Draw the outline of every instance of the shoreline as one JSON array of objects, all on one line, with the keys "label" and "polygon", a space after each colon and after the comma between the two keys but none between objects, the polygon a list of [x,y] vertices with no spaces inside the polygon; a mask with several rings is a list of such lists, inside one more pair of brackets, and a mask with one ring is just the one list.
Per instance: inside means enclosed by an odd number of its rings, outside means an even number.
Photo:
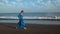
[{"label": "shoreline", "polygon": [[27,29],[28,27],[27,31],[24,32],[24,30],[23,32],[21,28],[18,32],[16,29],[16,23],[0,23],[0,34],[60,34],[60,25],[50,25],[38,24],[26,24]]}]

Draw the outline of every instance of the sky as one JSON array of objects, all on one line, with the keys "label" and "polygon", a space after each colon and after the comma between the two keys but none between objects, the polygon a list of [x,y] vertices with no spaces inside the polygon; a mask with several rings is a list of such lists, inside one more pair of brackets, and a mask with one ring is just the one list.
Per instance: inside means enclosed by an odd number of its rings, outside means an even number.
[{"label": "sky", "polygon": [[22,10],[24,10],[26,12],[60,12],[60,0],[0,0],[0,13],[17,13],[21,11]]}]

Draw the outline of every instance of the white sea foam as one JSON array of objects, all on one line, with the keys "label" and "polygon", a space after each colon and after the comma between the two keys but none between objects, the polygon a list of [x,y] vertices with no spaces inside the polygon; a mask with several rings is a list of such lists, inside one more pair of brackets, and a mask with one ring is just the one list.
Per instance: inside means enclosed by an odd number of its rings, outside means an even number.
[{"label": "white sea foam", "polygon": [[[60,19],[60,17],[54,16],[56,17],[23,17],[23,19]],[[8,17],[4,16],[0,16],[0,19],[20,19],[18,17],[14,17],[12,16]]]}]

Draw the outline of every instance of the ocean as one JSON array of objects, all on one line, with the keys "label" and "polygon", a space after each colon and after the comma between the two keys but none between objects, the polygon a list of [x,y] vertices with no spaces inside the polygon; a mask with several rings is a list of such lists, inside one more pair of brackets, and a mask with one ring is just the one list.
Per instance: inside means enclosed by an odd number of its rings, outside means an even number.
[{"label": "ocean", "polygon": [[[41,12],[43,13],[25,13],[24,12],[23,17],[53,17],[54,19],[55,16],[60,17],[60,13],[47,13]],[[54,24],[58,25],[56,24],[60,25],[60,21],[54,20],[56,21],[52,20],[36,20],[38,19],[34,20],[32,19],[30,20],[24,20],[25,23],[34,24]],[[0,17],[7,17],[5,18],[10,17],[17,17],[19,13],[0,13]],[[1,20],[0,18],[0,23],[18,23],[19,20]]]}]

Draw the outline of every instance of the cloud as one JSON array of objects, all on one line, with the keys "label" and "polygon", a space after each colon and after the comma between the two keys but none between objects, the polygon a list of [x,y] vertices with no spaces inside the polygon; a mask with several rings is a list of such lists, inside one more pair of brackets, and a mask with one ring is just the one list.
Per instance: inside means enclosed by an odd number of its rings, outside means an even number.
[{"label": "cloud", "polygon": [[52,1],[48,1],[45,5],[45,7],[48,9],[52,9],[56,7],[50,2]]},{"label": "cloud", "polygon": [[47,10],[50,9],[48,10],[53,9],[51,10],[56,9],[57,11],[58,7],[60,10],[59,6],[60,8],[60,0],[1,0],[0,3],[0,10],[1,12],[1,8],[5,10],[6,9],[7,10],[11,9],[11,12],[13,8],[14,9],[17,11],[16,9],[20,9],[19,10],[22,8],[25,8],[23,9],[34,11],[34,10],[37,11]]},{"label": "cloud", "polygon": [[18,2],[23,0],[16,0]]},{"label": "cloud", "polygon": [[39,3],[43,1],[44,0],[37,0],[37,3]]},{"label": "cloud", "polygon": [[7,4],[8,2],[8,0],[0,0],[4,3]]},{"label": "cloud", "polygon": [[[41,3],[37,6],[40,7],[41,9],[45,9],[43,8],[48,9],[56,9],[56,7],[60,7],[60,0],[59,1],[57,0],[45,0],[47,1],[44,0],[39,2]],[[39,5],[40,5],[41,6],[39,6]]]},{"label": "cloud", "polygon": [[56,2],[57,4],[55,5],[60,6],[60,0],[57,0]]}]

